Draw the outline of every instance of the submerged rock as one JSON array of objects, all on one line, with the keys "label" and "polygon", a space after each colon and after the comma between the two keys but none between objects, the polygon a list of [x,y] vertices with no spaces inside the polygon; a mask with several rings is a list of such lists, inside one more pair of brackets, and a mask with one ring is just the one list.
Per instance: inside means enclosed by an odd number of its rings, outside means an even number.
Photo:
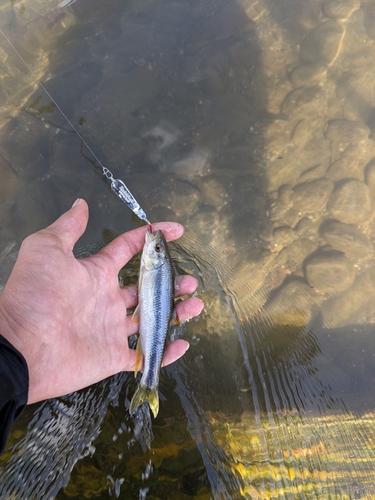
[{"label": "submerged rock", "polygon": [[294,233],[292,228],[288,226],[282,226],[275,228],[273,231],[273,242],[279,246],[284,246],[291,242],[292,241],[294,237]]},{"label": "submerged rock", "polygon": [[317,293],[308,285],[300,281],[293,281],[282,286],[278,293],[267,304],[265,308],[265,314],[271,319],[272,323],[277,325],[304,326],[310,321],[317,312],[320,299]]},{"label": "submerged rock", "polygon": [[334,181],[339,181],[343,179],[357,179],[363,182],[364,178],[364,173],[363,164],[360,163],[361,153],[358,146],[350,144],[343,153],[338,160],[337,160],[330,165],[327,171],[326,176],[330,179]]},{"label": "submerged rock", "polygon": [[293,144],[301,148],[305,146],[307,142],[312,138],[313,132],[310,121],[306,119],[301,119],[296,125],[291,136],[291,140]]},{"label": "submerged rock", "polygon": [[323,4],[323,10],[324,14],[328,17],[340,19],[345,19],[349,18],[354,11],[359,9],[361,4],[360,0],[325,0]]},{"label": "submerged rock", "polygon": [[310,285],[315,288],[316,291],[333,294],[346,290],[353,284],[355,277],[354,267],[347,257],[344,256],[341,252],[333,251],[329,252],[323,252],[310,258],[306,264],[305,270],[306,278]]},{"label": "submerged rock", "polygon": [[358,276],[355,280],[353,284],[349,289],[338,296],[331,299],[323,303],[322,310],[323,323],[325,327],[331,328],[343,326],[351,324],[360,324],[367,323],[368,317],[373,315],[375,311],[375,305],[374,301],[375,291],[375,268],[371,268]]},{"label": "submerged rock", "polygon": [[307,87],[301,88],[294,90],[287,95],[282,104],[281,108],[281,112],[285,114],[289,114],[298,111],[305,110],[306,107],[314,106],[314,109],[320,109],[325,102],[325,98],[321,88],[317,86]]},{"label": "submerged rock", "polygon": [[341,222],[350,224],[364,222],[370,219],[373,210],[370,192],[367,186],[362,182],[355,180],[350,180],[341,184],[334,190],[327,203],[327,209],[330,215]]},{"label": "submerged rock", "polygon": [[306,38],[301,42],[300,55],[301,60],[312,63],[322,61],[331,64],[337,56],[340,48],[340,45],[343,34],[343,28],[334,19],[330,19],[322,23],[308,34]]},{"label": "submerged rock", "polygon": [[307,85],[318,84],[324,81],[326,77],[327,69],[327,65],[317,62],[319,63],[305,64],[301,65],[293,69],[289,76],[290,79],[293,85],[297,87],[301,87]]},{"label": "submerged rock", "polygon": [[303,217],[303,218],[299,220],[294,229],[297,235],[302,236],[308,233],[312,228],[313,224],[311,220],[307,217]]},{"label": "submerged rock", "polygon": [[299,210],[306,211],[317,211],[324,207],[334,187],[331,180],[324,178],[314,180],[297,185],[293,190],[292,197],[293,206]]},{"label": "submerged rock", "polygon": [[324,240],[335,249],[345,253],[346,256],[355,261],[371,257],[374,251],[372,243],[366,236],[353,226],[333,220],[326,220],[321,226],[320,233]]},{"label": "submerged rock", "polygon": [[299,272],[305,259],[316,250],[317,246],[314,242],[307,238],[300,238],[292,242],[288,247],[283,249],[278,255],[276,261],[276,266],[287,270],[288,273]]},{"label": "submerged rock", "polygon": [[325,131],[325,137],[331,141],[342,143],[356,144],[368,138],[370,132],[367,126],[357,122],[341,119],[336,120],[331,120],[328,124]]}]

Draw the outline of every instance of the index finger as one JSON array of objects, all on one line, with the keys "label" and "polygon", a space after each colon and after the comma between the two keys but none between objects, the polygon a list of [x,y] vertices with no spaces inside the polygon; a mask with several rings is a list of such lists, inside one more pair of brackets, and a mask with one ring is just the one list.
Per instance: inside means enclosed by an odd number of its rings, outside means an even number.
[{"label": "index finger", "polygon": [[[105,256],[111,259],[114,263],[116,269],[120,269],[137,253],[141,251],[145,242],[145,238],[146,232],[149,226],[142,226],[142,227],[129,231],[117,237],[97,254],[95,255]],[[181,224],[173,222],[159,222],[152,225],[153,230],[161,229],[167,241],[171,241],[181,237],[184,231],[184,228]]]}]

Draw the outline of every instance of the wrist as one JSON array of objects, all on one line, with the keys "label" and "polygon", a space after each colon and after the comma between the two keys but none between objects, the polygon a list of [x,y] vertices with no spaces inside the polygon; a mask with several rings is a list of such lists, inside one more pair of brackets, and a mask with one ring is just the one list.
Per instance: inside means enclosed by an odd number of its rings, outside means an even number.
[{"label": "wrist", "polygon": [[14,307],[7,303],[5,292],[2,292],[0,296],[0,332],[3,337],[16,348],[19,352],[23,352],[22,343],[21,322],[18,317],[17,319],[18,313],[15,314]]},{"label": "wrist", "polygon": [[16,306],[9,303],[3,291],[0,295],[0,334],[19,354],[24,361],[28,371],[28,377],[30,374],[30,368],[32,353],[27,348],[25,340],[28,338],[28,334],[26,330],[20,315],[21,306]]}]

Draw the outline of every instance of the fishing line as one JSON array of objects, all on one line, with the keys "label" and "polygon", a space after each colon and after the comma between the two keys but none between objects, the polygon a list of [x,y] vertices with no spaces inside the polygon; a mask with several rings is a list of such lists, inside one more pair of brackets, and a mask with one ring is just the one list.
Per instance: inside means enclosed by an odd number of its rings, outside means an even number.
[{"label": "fishing line", "polygon": [[106,167],[102,163],[62,109],[43,84],[36,76],[34,72],[1,28],[0,32],[16,54],[31,74],[33,75],[37,82],[76,134],[88,150],[98,163],[102,169],[103,174],[107,179],[111,181],[111,189],[117,196],[122,201],[142,220],[143,220],[148,224],[150,224],[144,211],[121,179],[114,179],[112,172]]}]

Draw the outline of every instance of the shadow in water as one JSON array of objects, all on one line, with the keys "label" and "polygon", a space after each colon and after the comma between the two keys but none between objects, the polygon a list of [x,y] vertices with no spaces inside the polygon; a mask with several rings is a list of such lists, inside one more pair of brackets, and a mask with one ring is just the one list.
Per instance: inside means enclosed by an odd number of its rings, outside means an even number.
[{"label": "shadow in water", "polygon": [[[373,440],[373,399],[366,388],[372,379],[371,327],[350,327],[340,330],[325,330],[320,323],[318,299],[306,314],[298,290],[307,285],[301,276],[284,277],[283,265],[293,259],[283,252],[275,258],[259,234],[268,217],[267,181],[262,169],[263,129],[275,118],[265,112],[267,99],[257,30],[237,1],[125,3],[113,2],[107,14],[97,2],[88,15],[86,2],[75,2],[68,12],[69,28],[47,44],[51,54],[42,74],[49,74],[46,86],[105,162],[115,166],[152,220],[171,218],[186,224],[187,231],[180,244],[170,245],[178,270],[198,277],[205,309],[200,318],[185,325],[181,333],[192,343],[189,352],[176,364],[162,371],[160,416],[150,424],[150,416],[142,411],[130,417],[127,410],[135,383],[132,377],[124,373],[86,390],[27,409],[15,427],[6,452],[0,459],[0,496],[23,498],[147,498],[252,498],[363,498],[374,493],[371,476],[375,456],[368,444]],[[90,249],[103,227],[118,233],[134,226],[134,220],[110,197],[89,162],[83,162],[79,140],[68,133],[56,110],[39,90],[25,97],[29,113],[20,113],[3,126],[2,157],[18,175],[12,196],[2,207],[1,239],[3,246],[48,223],[75,197],[84,195],[92,209],[89,230],[79,245]],[[288,283],[294,327],[287,322],[289,309],[278,310],[279,285]],[[25,160],[31,150],[40,160],[37,166]],[[133,262],[124,276],[132,280],[137,272]],[[283,2],[290,14],[297,2]],[[23,131],[24,142],[17,148],[17,134]],[[24,131],[32,128],[33,142]],[[278,21],[282,9],[272,12]],[[305,31],[293,25],[298,34]]]}]

